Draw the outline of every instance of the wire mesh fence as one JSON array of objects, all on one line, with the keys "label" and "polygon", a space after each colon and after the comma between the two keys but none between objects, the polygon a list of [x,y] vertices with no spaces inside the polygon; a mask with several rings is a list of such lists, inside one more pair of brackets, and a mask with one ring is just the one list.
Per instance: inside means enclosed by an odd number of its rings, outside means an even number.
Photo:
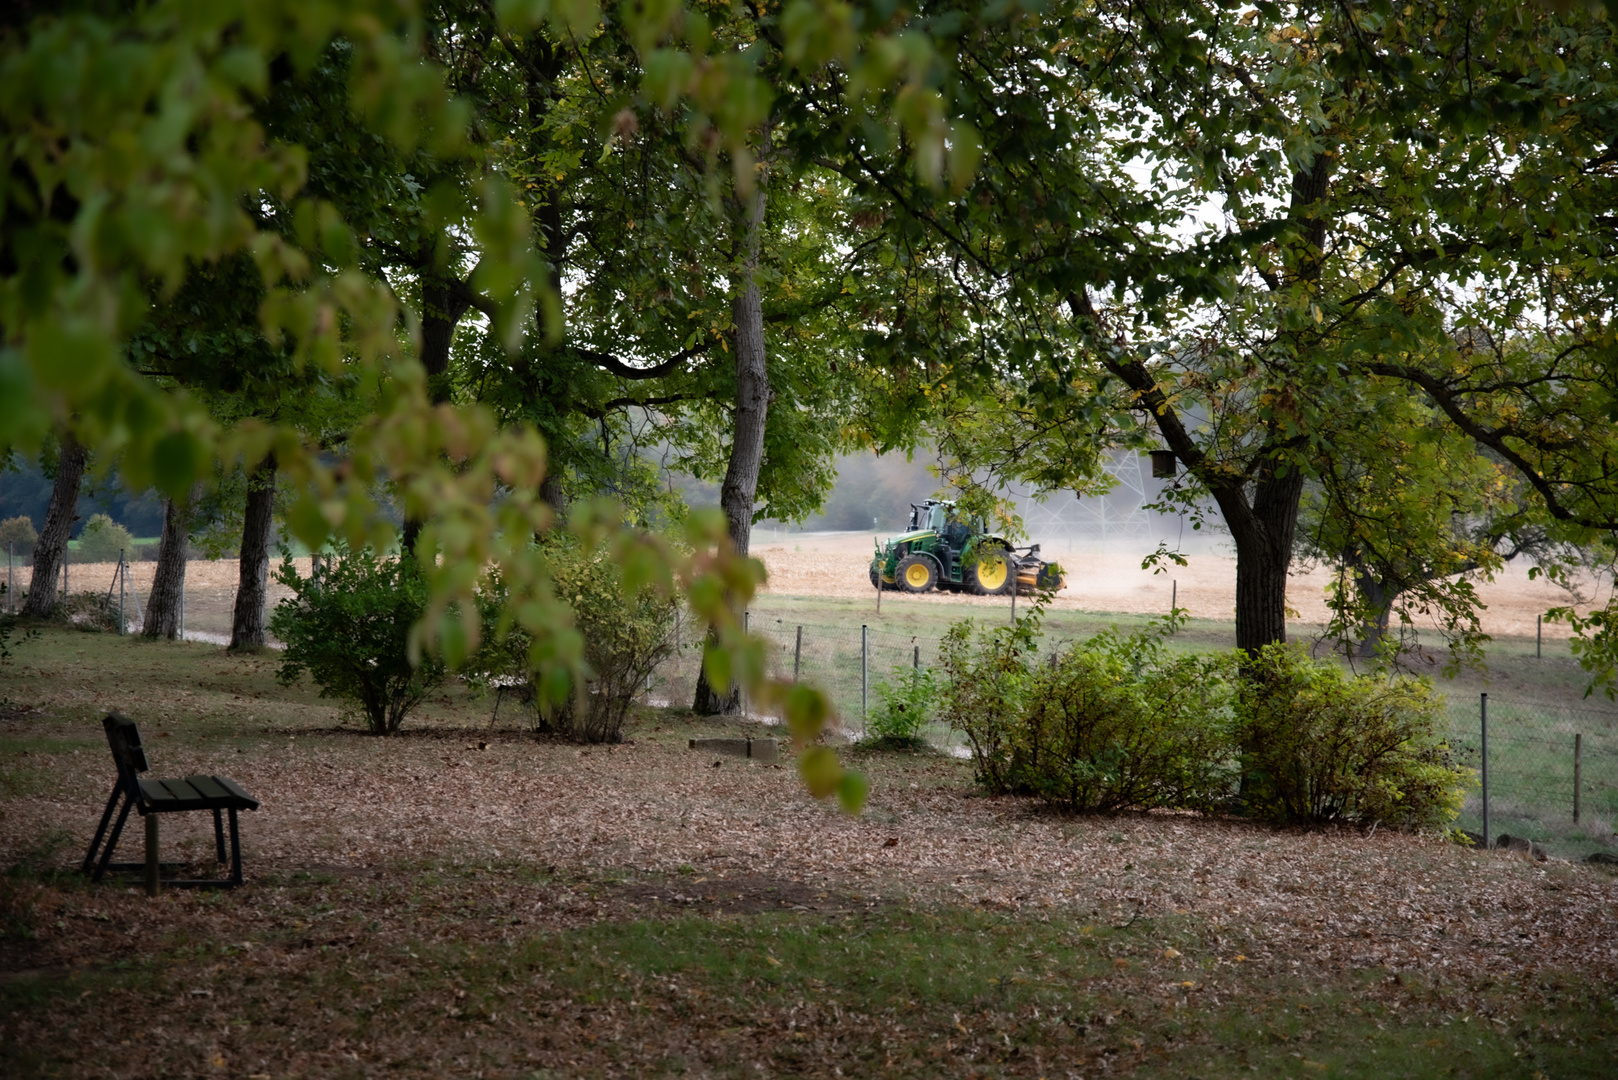
[{"label": "wire mesh fence", "polygon": [[1476,700],[1450,703],[1451,745],[1465,765],[1478,773],[1479,785],[1468,796],[1458,825],[1496,841],[1503,835],[1532,840],[1552,854],[1575,858],[1618,844],[1618,714],[1605,710],[1502,700],[1487,694]]},{"label": "wire mesh fence", "polygon": [[[64,562],[54,581],[68,618],[77,622],[93,622],[116,631],[121,617],[126,632],[139,634],[149,602],[156,568],[155,561],[129,558],[120,566],[119,562],[89,563],[73,560]],[[180,606],[185,639],[223,644],[230,640],[239,581],[239,564],[235,558],[206,559],[196,557],[187,562]],[[7,550],[3,581],[6,586],[4,611],[19,609],[32,581],[33,568]],[[265,606],[268,613],[291,591],[272,579],[268,583]],[[300,574],[310,573],[308,557],[293,560]],[[280,561],[272,559],[272,570]]]},{"label": "wire mesh fence", "polygon": [[[1585,708],[1490,698],[1487,705],[1488,789],[1480,784],[1468,791],[1457,826],[1482,834],[1486,807],[1491,840],[1506,835],[1532,840],[1555,855],[1572,858],[1618,847],[1618,709]],[[810,682],[828,692],[847,733],[858,738],[878,703],[881,683],[903,679],[918,668],[935,668],[939,661],[939,640],[928,636],[903,634],[863,626],[815,624],[761,609],[748,612],[749,630],[766,641],[771,675]],[[660,667],[652,696],[674,705],[691,702],[701,658],[702,632],[685,614],[676,656]],[[1450,744],[1462,764],[1482,777],[1484,716],[1482,700],[1451,700],[1448,710]],[[958,734],[935,722],[925,726],[922,733],[938,748],[961,754],[964,746]]]}]

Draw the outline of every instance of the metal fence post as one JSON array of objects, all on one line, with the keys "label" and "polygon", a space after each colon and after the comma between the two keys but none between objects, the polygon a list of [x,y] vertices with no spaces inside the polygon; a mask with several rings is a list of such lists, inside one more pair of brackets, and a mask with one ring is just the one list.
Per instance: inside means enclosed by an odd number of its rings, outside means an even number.
[{"label": "metal fence post", "polygon": [[1573,822],[1578,825],[1581,815],[1581,779],[1582,733],[1576,733],[1574,749],[1573,788]]},{"label": "metal fence post", "polygon": [[1542,615],[1536,615],[1536,658],[1542,658]]},{"label": "metal fence post", "polygon": [[124,606],[126,581],[125,570],[125,560],[124,549],[120,549],[118,572],[119,589],[118,628],[119,635],[123,635],[125,631],[125,619]]},{"label": "metal fence post", "polygon": [[1177,609],[1177,579],[1171,580],[1171,616]]},{"label": "metal fence post", "polygon": [[1483,846],[1486,850],[1491,846],[1488,759],[1487,692],[1482,692],[1480,706],[1481,752],[1482,836]]},{"label": "metal fence post", "polygon": [[862,719],[866,718],[868,714],[868,626],[862,623],[861,632],[861,699],[862,707],[861,711]]},{"label": "metal fence post", "polygon": [[799,681],[801,668],[801,656],[803,640],[803,625],[798,625],[796,629],[796,640],[794,656],[794,682]]},{"label": "metal fence post", "polygon": [[182,563],[181,589],[179,599],[179,628],[178,639],[182,641],[185,639],[185,608],[186,580],[189,562],[187,557]]},{"label": "metal fence post", "polygon": [[14,557],[15,542],[8,542],[8,608],[13,614],[15,611]]}]

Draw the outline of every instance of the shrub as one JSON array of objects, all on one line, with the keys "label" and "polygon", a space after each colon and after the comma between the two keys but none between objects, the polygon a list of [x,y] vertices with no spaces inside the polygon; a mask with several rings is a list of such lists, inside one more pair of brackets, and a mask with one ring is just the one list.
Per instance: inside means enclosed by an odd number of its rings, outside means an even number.
[{"label": "shrub", "polygon": [[16,557],[22,558],[31,554],[38,537],[30,518],[26,516],[20,515],[0,521],[0,552],[8,552],[14,549]]},{"label": "shrub", "polygon": [[583,680],[568,687],[552,682],[541,693],[534,680],[537,662],[532,639],[520,629],[501,625],[499,614],[505,602],[505,586],[496,573],[490,576],[479,598],[484,644],[471,666],[490,677],[517,682],[520,697],[532,707],[536,730],[583,743],[621,742],[623,726],[634,697],[643,691],[656,666],[672,653],[675,599],[646,592],[626,596],[621,584],[618,566],[605,548],[590,548],[571,535],[555,533],[542,540],[557,594],[571,605],[575,630],[582,640]]},{"label": "shrub", "polygon": [[1074,810],[1110,810],[1166,807],[1206,809],[1227,799],[1237,788],[1237,760],[1231,735],[1233,654],[1171,655],[1159,633],[1150,630],[1126,637],[1108,631],[1069,648],[1053,666],[1037,670],[1022,720],[1017,748],[1016,776],[1027,788],[1049,802]]},{"label": "shrub", "polygon": [[131,533],[105,513],[92,515],[81,531],[75,561],[90,563],[116,562],[121,551],[129,558],[135,555],[135,542]]},{"label": "shrub", "polygon": [[1013,767],[1018,731],[1032,677],[1023,657],[1033,649],[1034,626],[1020,620],[1017,628],[978,629],[971,619],[951,625],[940,646],[940,665],[946,677],[939,704],[939,719],[965,736],[973,759],[976,782],[994,794],[1008,793],[1017,788]]},{"label": "shrub", "polygon": [[1172,655],[1163,642],[1175,623],[1166,624],[1126,637],[1108,631],[1073,646],[1048,665],[1022,662],[1038,654],[1009,635],[983,637],[974,657],[966,645],[970,635],[953,631],[946,645],[951,720],[972,745],[980,781],[994,791],[1035,795],[1072,811],[1170,807],[1206,809],[1236,790],[1236,756],[1231,734],[1231,677],[1236,665],[1232,654]]},{"label": "shrub", "polygon": [[912,749],[924,745],[920,730],[936,709],[940,689],[940,677],[932,670],[898,664],[893,667],[889,679],[878,683],[874,689],[879,703],[867,720],[864,742],[868,744]]},{"label": "shrub", "polygon": [[340,544],[335,558],[323,561],[319,575],[300,578],[290,558],[284,558],[274,577],[294,594],[277,605],[268,628],[286,647],[278,673],[281,684],[289,685],[307,673],[321,688],[321,695],[358,706],[374,735],[395,734],[407,716],[445,676],[443,661],[427,655],[412,662],[409,647],[410,628],[424,613],[429,592],[417,562],[410,556],[379,558],[369,550],[354,551]]},{"label": "shrub", "polygon": [[1240,696],[1238,727],[1245,777],[1242,799],[1251,813],[1270,820],[1289,823],[1374,822],[1421,828],[1438,828],[1457,816],[1470,773],[1456,764],[1442,735],[1442,700],[1426,682],[1405,678],[1348,675],[1335,664],[1314,661],[1300,649],[1272,644],[1247,666]]}]

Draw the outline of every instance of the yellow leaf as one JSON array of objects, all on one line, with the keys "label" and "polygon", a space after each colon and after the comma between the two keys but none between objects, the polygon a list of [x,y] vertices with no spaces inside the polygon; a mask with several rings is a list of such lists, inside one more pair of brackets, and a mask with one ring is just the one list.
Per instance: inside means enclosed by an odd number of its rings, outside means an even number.
[{"label": "yellow leaf", "polygon": [[772,956],[766,956],[765,959],[771,965],[775,967],[779,967],[783,966],[780,961]]},{"label": "yellow leaf", "polygon": [[1163,950],[1163,955],[1165,958],[1172,959],[1177,958],[1182,954],[1174,948],[1170,947]]}]

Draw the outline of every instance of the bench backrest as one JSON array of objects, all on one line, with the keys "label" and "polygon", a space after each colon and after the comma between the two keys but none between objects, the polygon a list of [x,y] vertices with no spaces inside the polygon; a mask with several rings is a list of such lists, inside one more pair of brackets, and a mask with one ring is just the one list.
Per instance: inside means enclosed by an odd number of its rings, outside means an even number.
[{"label": "bench backrest", "polygon": [[103,722],[112,754],[119,772],[120,782],[133,792],[138,790],[136,779],[139,773],[147,771],[149,767],[145,757],[137,727],[133,721],[114,711],[104,717]]}]

